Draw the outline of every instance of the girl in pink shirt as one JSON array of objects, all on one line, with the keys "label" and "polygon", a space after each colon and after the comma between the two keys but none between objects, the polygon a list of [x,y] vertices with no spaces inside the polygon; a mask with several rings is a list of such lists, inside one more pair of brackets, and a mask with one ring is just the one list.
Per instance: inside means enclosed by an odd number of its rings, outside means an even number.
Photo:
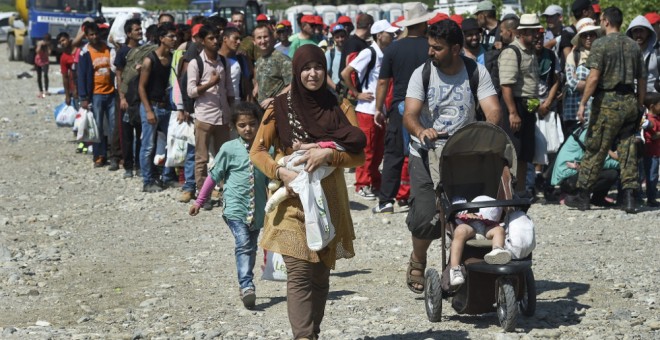
[{"label": "girl in pink shirt", "polygon": [[[37,73],[37,79],[39,90],[38,98],[39,97],[43,99],[48,92],[49,81],[48,76],[49,61],[49,57],[51,53],[51,38],[50,34],[46,34],[43,39],[37,43],[36,48],[36,52],[34,62]],[[43,78],[44,84],[42,84],[42,74]],[[45,93],[44,90],[44,86],[45,84]]]}]

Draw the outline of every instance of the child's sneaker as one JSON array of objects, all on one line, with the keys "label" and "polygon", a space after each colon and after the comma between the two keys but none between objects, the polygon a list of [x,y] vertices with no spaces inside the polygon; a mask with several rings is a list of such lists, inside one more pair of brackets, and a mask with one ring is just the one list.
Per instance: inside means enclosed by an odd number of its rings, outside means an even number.
[{"label": "child's sneaker", "polygon": [[507,250],[497,247],[499,248],[493,248],[492,251],[485,255],[484,258],[485,262],[489,264],[496,264],[501,265],[509,263],[511,260],[511,254]]},{"label": "child's sneaker", "polygon": [[459,266],[454,267],[450,268],[450,285],[456,287],[462,285],[465,281],[461,268],[460,264]]},{"label": "child's sneaker", "polygon": [[250,310],[254,308],[255,306],[256,299],[256,295],[254,289],[250,288],[249,288],[242,293],[241,294],[241,299],[245,308]]}]

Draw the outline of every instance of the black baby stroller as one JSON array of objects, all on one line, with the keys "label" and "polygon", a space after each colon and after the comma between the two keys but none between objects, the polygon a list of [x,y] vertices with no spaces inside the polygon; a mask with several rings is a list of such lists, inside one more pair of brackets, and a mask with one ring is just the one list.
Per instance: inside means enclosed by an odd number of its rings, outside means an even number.
[{"label": "black baby stroller", "polygon": [[[504,265],[487,264],[483,257],[491,250],[492,244],[490,240],[468,240],[464,248],[461,261],[465,268],[465,282],[454,292],[449,285],[448,243],[456,226],[455,215],[461,211],[475,212],[484,207],[503,207],[505,215],[516,209],[528,210],[531,200],[514,198],[512,192],[512,174],[516,173],[517,160],[512,142],[501,128],[484,122],[475,122],[459,130],[448,139],[440,155],[440,181],[436,189],[437,205],[440,215],[441,230],[443,248],[442,257],[442,276],[432,267],[425,272],[425,303],[427,315],[430,322],[439,322],[441,318],[443,298],[450,299],[453,308],[460,314],[479,314],[496,311],[502,328],[507,332],[515,329],[519,312],[526,316],[531,316],[535,313],[536,295],[534,276],[531,268],[532,262],[531,254],[523,260],[514,260]],[[479,195],[486,195],[497,199],[492,201],[452,204],[452,197],[460,196],[470,201]]]}]

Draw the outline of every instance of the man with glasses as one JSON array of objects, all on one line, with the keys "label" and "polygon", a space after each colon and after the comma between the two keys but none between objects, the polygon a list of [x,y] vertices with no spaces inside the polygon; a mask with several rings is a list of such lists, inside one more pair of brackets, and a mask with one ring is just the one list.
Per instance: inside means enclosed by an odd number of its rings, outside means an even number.
[{"label": "man with glasses", "polygon": [[138,91],[141,103],[140,114],[142,125],[142,135],[140,155],[140,166],[143,178],[143,191],[151,193],[162,191],[164,186],[176,181],[174,169],[165,167],[162,174],[162,183],[158,177],[154,168],[153,160],[155,155],[157,135],[160,132],[167,134],[171,109],[168,88],[172,57],[171,51],[175,48],[177,39],[176,28],[173,24],[166,22],[159,26],[157,30],[158,48],[143,59],[139,81]]}]

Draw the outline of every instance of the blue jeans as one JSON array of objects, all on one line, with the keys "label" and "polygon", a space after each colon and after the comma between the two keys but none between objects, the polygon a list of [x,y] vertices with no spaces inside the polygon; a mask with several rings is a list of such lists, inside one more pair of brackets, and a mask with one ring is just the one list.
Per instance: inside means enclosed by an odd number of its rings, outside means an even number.
[{"label": "blue jeans", "polygon": [[[153,125],[147,121],[146,111],[142,103],[140,106],[140,113],[142,128],[142,138],[139,158],[140,160],[140,167],[143,178],[143,184],[147,185],[155,183],[156,177],[155,166],[153,162],[155,154],[157,132],[160,131],[167,134],[171,111],[169,109],[159,108],[156,106],[151,106],[156,118],[157,122]],[[176,176],[173,169],[165,166],[162,175],[163,182],[176,180]]]},{"label": "blue jeans", "polygon": [[235,251],[237,274],[241,293],[250,288],[254,289],[253,277],[254,278],[253,270],[256,261],[257,243],[260,229],[252,230],[243,221],[235,220],[229,220],[225,218],[225,221],[229,227],[235,239]]},{"label": "blue jeans", "polygon": [[644,162],[646,178],[646,188],[647,202],[653,202],[657,200],[657,188],[659,173],[660,157],[648,157],[644,156]]},{"label": "blue jeans", "polygon": [[[115,93],[110,94],[96,94],[92,95],[92,111],[97,124],[100,139],[100,143],[93,143],[93,152],[94,160],[101,156],[107,159],[108,139],[111,139],[113,135],[115,124]],[[105,120],[107,120],[109,126],[105,126]]]},{"label": "blue jeans", "polygon": [[196,189],[195,174],[195,146],[188,144],[187,148],[187,152],[184,164],[184,172],[185,182],[182,188],[183,191],[195,193]]}]

